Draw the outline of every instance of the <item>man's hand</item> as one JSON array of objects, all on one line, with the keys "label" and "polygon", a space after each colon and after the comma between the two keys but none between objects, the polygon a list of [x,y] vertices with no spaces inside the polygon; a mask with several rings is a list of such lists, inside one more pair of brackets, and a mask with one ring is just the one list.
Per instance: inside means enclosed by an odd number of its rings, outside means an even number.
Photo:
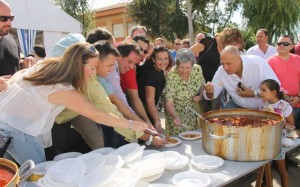
[{"label": "man's hand", "polygon": [[205,93],[212,94],[214,93],[214,86],[211,82],[207,82],[204,86],[204,90],[207,92]]},{"label": "man's hand", "polygon": [[166,142],[166,140],[161,138],[158,136],[154,136],[153,138],[152,145],[158,147],[160,147],[165,146]]},{"label": "man's hand", "polygon": [[180,126],[181,124],[182,123],[178,117],[174,117],[176,118],[173,118],[173,122],[175,126]]},{"label": "man's hand", "polygon": [[295,107],[300,100],[300,98],[298,97],[290,97],[289,101],[292,107]]},{"label": "man's hand", "polygon": [[236,89],[236,93],[241,97],[249,98],[254,97],[255,97],[254,91],[247,87],[241,84],[239,88],[238,86]]},{"label": "man's hand", "polygon": [[8,80],[4,78],[4,76],[3,76],[1,77],[0,78],[0,92],[6,89],[8,85],[8,83],[6,81]]}]

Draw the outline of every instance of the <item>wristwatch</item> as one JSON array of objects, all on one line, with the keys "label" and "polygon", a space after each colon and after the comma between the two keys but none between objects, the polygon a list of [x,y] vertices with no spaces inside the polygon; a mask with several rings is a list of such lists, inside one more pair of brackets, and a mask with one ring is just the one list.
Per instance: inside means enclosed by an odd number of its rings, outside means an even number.
[{"label": "wristwatch", "polygon": [[153,140],[153,135],[150,134],[149,137],[148,141],[145,142],[146,145],[151,145],[151,144]]}]

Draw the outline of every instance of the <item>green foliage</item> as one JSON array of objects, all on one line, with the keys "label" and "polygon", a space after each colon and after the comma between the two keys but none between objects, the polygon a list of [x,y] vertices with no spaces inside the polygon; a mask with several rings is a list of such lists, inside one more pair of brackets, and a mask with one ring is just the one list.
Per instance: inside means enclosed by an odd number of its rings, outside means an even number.
[{"label": "green foliage", "polygon": [[52,0],[50,1],[61,8],[67,13],[71,16],[73,17],[81,23],[83,28],[82,29],[82,34],[85,35],[86,35],[89,30],[95,27],[94,14],[91,9],[87,1],[88,0]]},{"label": "green foliage", "polygon": [[242,0],[244,10],[242,15],[247,19],[247,23],[248,27],[250,27],[255,31],[261,28],[265,28],[269,31],[270,35],[269,39],[274,42],[280,36],[284,34],[288,34],[292,36],[296,36],[296,30],[299,24],[300,14],[300,0]]},{"label": "green foliage", "polygon": [[244,30],[241,30],[243,36],[244,42],[245,46],[244,44],[244,49],[248,50],[251,47],[255,45],[256,45],[255,34],[255,32],[250,28],[248,28]]},{"label": "green foliage", "polygon": [[154,38],[157,37],[164,37],[171,41],[172,41],[176,38],[182,38],[188,33],[187,17],[185,12],[183,12],[182,3],[178,0],[175,1],[171,0],[165,0],[163,1],[159,0],[143,1],[145,0],[139,1],[135,0],[128,4],[128,11],[129,15],[133,17],[134,21],[142,25],[146,26],[149,31],[149,35]]}]

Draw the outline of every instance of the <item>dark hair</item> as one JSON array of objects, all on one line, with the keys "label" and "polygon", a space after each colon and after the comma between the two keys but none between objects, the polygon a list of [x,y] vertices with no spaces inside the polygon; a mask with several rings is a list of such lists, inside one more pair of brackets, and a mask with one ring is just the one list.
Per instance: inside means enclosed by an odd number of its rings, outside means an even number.
[{"label": "dark hair", "polygon": [[87,37],[86,40],[88,43],[93,44],[100,40],[113,40],[113,35],[107,30],[103,28],[101,28],[99,27],[95,29],[90,32]]},{"label": "dark hair", "polygon": [[145,64],[149,64],[153,63],[154,60],[158,53],[163,52],[167,52],[169,58],[169,62],[167,67],[166,70],[170,69],[173,65],[174,64],[173,59],[170,54],[170,51],[164,46],[161,46],[154,48],[152,53],[150,57],[150,58],[145,61]]},{"label": "dark hair", "polygon": [[[289,38],[290,39],[292,44],[295,44],[293,38],[289,35],[283,35],[280,37],[285,38]],[[294,48],[290,50],[290,53],[295,54],[295,48]]]},{"label": "dark hair", "polygon": [[131,37],[133,37],[133,34],[136,30],[141,29],[147,34],[147,30],[146,27],[139,25],[135,26],[134,25],[131,29]]},{"label": "dark hair", "polygon": [[282,91],[280,91],[280,87],[279,83],[275,80],[271,79],[268,79],[264,80],[261,84],[261,85],[264,84],[272,91],[274,91],[272,90],[276,91],[276,95],[278,99],[284,99],[284,95]]},{"label": "dark hair", "polygon": [[33,48],[34,51],[36,55],[40,57],[45,58],[46,56],[45,48],[43,46],[39,45],[35,45]]},{"label": "dark hair", "polygon": [[120,55],[120,54],[117,49],[112,46],[109,42],[105,41],[99,41],[94,44],[95,47],[99,53],[99,59],[102,61],[110,55],[110,54],[114,56],[115,57],[119,57]]},{"label": "dark hair", "polygon": [[148,47],[150,42],[145,36],[139,35],[136,36],[132,39],[136,42],[138,42],[140,40],[148,44]]},{"label": "dark hair", "polygon": [[122,58],[123,57],[127,57],[132,51],[139,55],[140,57],[141,53],[140,48],[136,42],[132,41],[123,41],[125,42],[121,42],[117,47],[118,50]]},{"label": "dark hair", "polygon": [[265,32],[263,33],[267,36],[269,36],[268,31],[267,29],[261,29],[257,30],[257,34],[259,32]]},{"label": "dark hair", "polygon": [[186,38],[186,39],[181,40],[181,45],[187,44],[189,48],[190,46],[190,40]]}]

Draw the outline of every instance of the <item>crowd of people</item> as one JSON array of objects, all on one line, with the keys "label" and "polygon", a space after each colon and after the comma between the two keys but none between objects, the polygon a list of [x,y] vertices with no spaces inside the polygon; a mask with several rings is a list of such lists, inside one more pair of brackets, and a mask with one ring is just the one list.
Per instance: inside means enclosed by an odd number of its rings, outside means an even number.
[{"label": "crowd of people", "polygon": [[[185,113],[187,106],[201,114],[212,110],[235,108],[244,108],[273,111],[285,116],[284,126],[291,125],[299,128],[300,98],[300,43],[295,44],[291,36],[285,35],[280,36],[275,47],[268,44],[268,31],[260,28],[256,34],[256,45],[245,51],[242,32],[235,28],[227,28],[213,37],[200,33],[195,36],[195,44],[191,46],[188,39],[176,39],[172,50],[166,47],[164,38],[157,38],[152,41],[147,35],[147,29],[143,26],[134,26],[131,31],[131,35],[117,45],[114,37],[108,30],[101,28],[92,29],[86,38],[79,33],[71,33],[62,38],[47,55],[43,46],[35,46],[32,54],[20,60],[18,48],[9,32],[14,17],[9,6],[4,0],[0,1],[0,137],[12,137],[4,156],[21,164],[31,158],[36,164],[52,158],[57,154],[70,151],[78,151],[85,152],[103,147],[119,147],[130,142],[137,142],[159,147],[165,145],[167,141],[158,134],[175,135],[185,131],[197,129],[197,115]],[[285,162],[285,153],[282,153],[275,161],[282,179],[282,186],[288,186],[289,182]],[[158,105],[161,100],[164,106],[165,129],[161,123]]]}]

